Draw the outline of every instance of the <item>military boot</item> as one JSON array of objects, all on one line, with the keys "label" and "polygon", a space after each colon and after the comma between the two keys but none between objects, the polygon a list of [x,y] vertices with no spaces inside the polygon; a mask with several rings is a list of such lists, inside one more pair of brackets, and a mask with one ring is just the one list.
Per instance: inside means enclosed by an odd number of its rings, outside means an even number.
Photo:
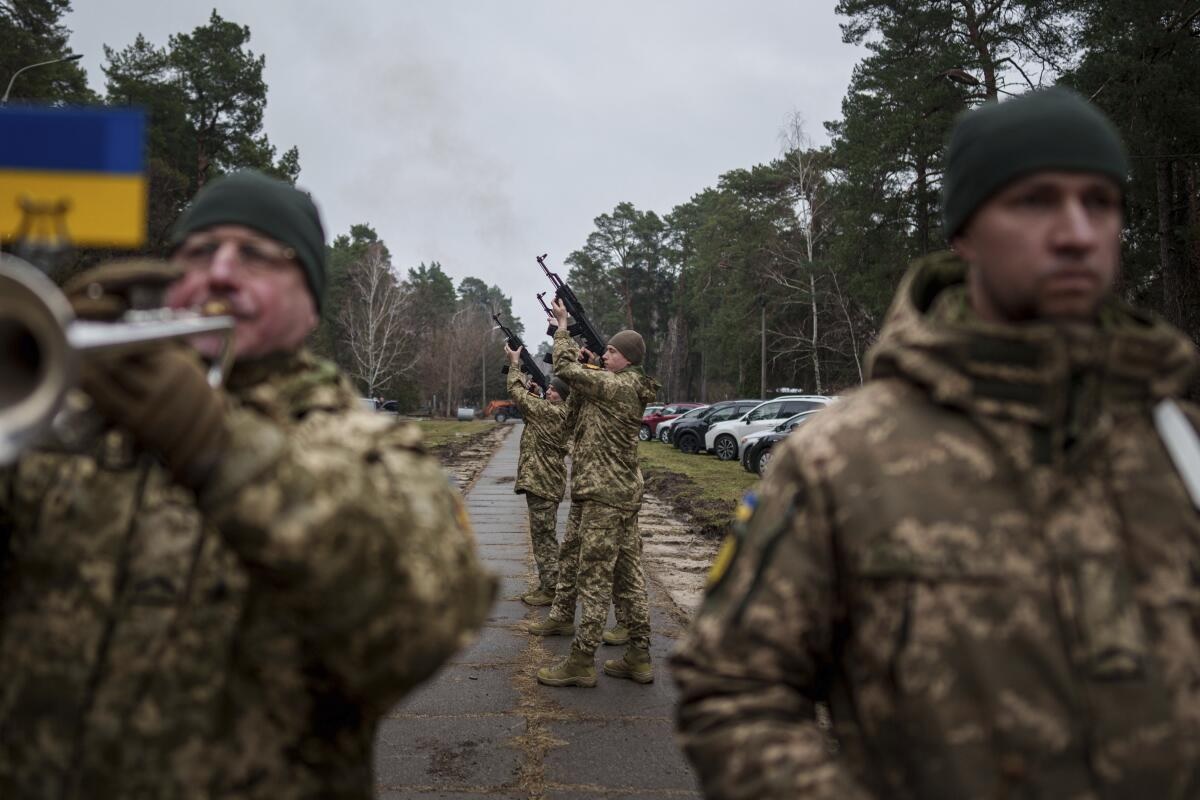
[{"label": "military boot", "polygon": [[630,679],[638,683],[645,684],[652,683],[654,679],[652,663],[647,649],[629,647],[622,658],[606,660],[603,665],[603,673],[614,677]]},{"label": "military boot", "polygon": [[629,632],[627,628],[619,624],[611,628],[603,631],[602,638],[604,644],[617,646],[627,644],[629,640]]},{"label": "military boot", "polygon": [[545,667],[540,669],[537,674],[537,679],[539,683],[550,686],[557,687],[577,686],[587,688],[593,688],[597,685],[597,681],[593,657],[584,654],[572,648],[569,655],[562,661],[551,667]]},{"label": "military boot", "polygon": [[573,636],[575,631],[573,621],[556,619],[549,615],[544,621],[536,623],[532,623],[527,627],[527,631],[532,634],[540,636],[549,636],[554,635]]},{"label": "military boot", "polygon": [[525,604],[536,607],[551,605],[554,599],[554,594],[553,590],[548,592],[539,588],[522,596],[521,599]]}]

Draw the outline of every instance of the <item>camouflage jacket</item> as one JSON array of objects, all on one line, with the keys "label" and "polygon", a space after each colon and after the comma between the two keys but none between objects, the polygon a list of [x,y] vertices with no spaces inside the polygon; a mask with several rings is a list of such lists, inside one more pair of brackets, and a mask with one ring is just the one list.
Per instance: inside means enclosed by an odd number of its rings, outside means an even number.
[{"label": "camouflage jacket", "polygon": [[645,375],[639,367],[631,366],[616,374],[578,364],[579,348],[567,332],[561,329],[554,337],[554,374],[569,385],[578,408],[578,415],[574,434],[575,444],[572,454],[571,501],[593,501],[621,509],[636,510],[641,504],[643,481],[638,462],[638,432],[645,406],[657,393],[658,383]]},{"label": "camouflage jacket", "polygon": [[568,446],[566,426],[567,410],[564,402],[555,403],[532,395],[521,381],[519,369],[509,369],[507,386],[511,399],[521,409],[524,419],[524,428],[521,439],[516,483],[514,489],[518,493],[529,493],[546,499],[560,501],[563,497],[566,480],[565,458]]},{"label": "camouflage jacket", "polygon": [[371,752],[377,723],[410,688],[433,673],[481,624],[494,592],[494,579],[482,570],[461,501],[435,460],[422,452],[417,430],[358,408],[355,394],[333,366],[303,354],[238,366],[229,377],[231,449],[199,500],[114,430],[87,456],[31,452],[0,478],[0,542],[6,541],[0,619],[0,798],[367,798],[373,795]]},{"label": "camouflage jacket", "polygon": [[1189,341],[1165,324],[1111,302],[1100,325],[989,325],[967,313],[961,263],[941,257],[917,264],[903,283],[873,357],[870,382],[805,426],[780,449],[746,525],[722,550],[705,603],[672,661],[682,694],[677,716],[683,742],[711,798],[1073,798],[1196,798],[1200,785],[1200,519],[1151,420],[1155,404],[1182,391],[1197,359]]}]

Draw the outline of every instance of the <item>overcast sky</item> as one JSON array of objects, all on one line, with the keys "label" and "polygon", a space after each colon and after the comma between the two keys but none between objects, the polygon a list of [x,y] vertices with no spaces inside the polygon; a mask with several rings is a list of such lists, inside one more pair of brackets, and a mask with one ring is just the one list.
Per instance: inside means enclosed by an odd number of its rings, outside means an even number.
[{"label": "overcast sky", "polygon": [[302,170],[298,184],[312,193],[322,209],[329,239],[359,222],[369,222],[387,242],[398,270],[437,260],[456,281],[471,274],[510,293],[533,347],[545,325],[534,294],[548,287],[533,257],[547,251],[552,266],[583,245],[596,217],[623,201],[663,214],[717,180],[726,171],[768,161],[779,154],[779,131],[789,113],[799,110],[815,143],[827,141],[822,122],[837,118],[852,68],[864,53],[842,42],[833,0],[616,0],[587,4],[557,0],[397,0],[390,2],[359,0],[171,0],[77,0],[66,22],[94,89],[103,92],[103,44],[122,49],[140,32],[156,45],[206,22],[214,6],[223,17],[251,27],[250,49],[265,56],[268,90],[265,129],[278,151],[298,145]]}]

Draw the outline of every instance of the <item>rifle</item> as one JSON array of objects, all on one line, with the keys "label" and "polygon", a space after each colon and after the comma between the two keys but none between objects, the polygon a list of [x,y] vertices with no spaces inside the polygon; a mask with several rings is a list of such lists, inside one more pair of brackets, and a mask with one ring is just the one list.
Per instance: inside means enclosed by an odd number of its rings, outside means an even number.
[{"label": "rifle", "polygon": [[[602,357],[606,348],[606,342],[588,319],[582,304],[569,286],[555,273],[550,272],[544,262],[546,254],[535,258],[556,290],[556,298],[562,302],[571,318],[575,320],[568,328],[569,335],[581,337],[586,347],[596,355]],[[542,305],[546,308],[545,302],[539,294]]]},{"label": "rifle", "polygon": [[[520,364],[521,370],[530,376],[530,382],[539,386],[544,394],[549,385],[548,380],[520,338],[508,327],[503,324],[497,314],[493,310],[492,317],[506,338],[509,349],[514,350],[520,350]],[[502,374],[507,374],[510,366],[506,365],[501,370]]]}]

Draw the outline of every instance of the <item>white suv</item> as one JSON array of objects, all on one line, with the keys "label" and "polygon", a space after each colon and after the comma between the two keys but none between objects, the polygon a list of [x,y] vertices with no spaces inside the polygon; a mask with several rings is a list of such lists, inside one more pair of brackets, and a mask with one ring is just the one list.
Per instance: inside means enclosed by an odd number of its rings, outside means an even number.
[{"label": "white suv", "polygon": [[714,424],[708,430],[705,437],[705,449],[716,454],[719,460],[727,461],[739,459],[741,452],[741,441],[747,434],[769,429],[786,419],[802,412],[823,408],[833,402],[833,398],[822,396],[808,396],[790,395],[763,402],[739,418]]}]

